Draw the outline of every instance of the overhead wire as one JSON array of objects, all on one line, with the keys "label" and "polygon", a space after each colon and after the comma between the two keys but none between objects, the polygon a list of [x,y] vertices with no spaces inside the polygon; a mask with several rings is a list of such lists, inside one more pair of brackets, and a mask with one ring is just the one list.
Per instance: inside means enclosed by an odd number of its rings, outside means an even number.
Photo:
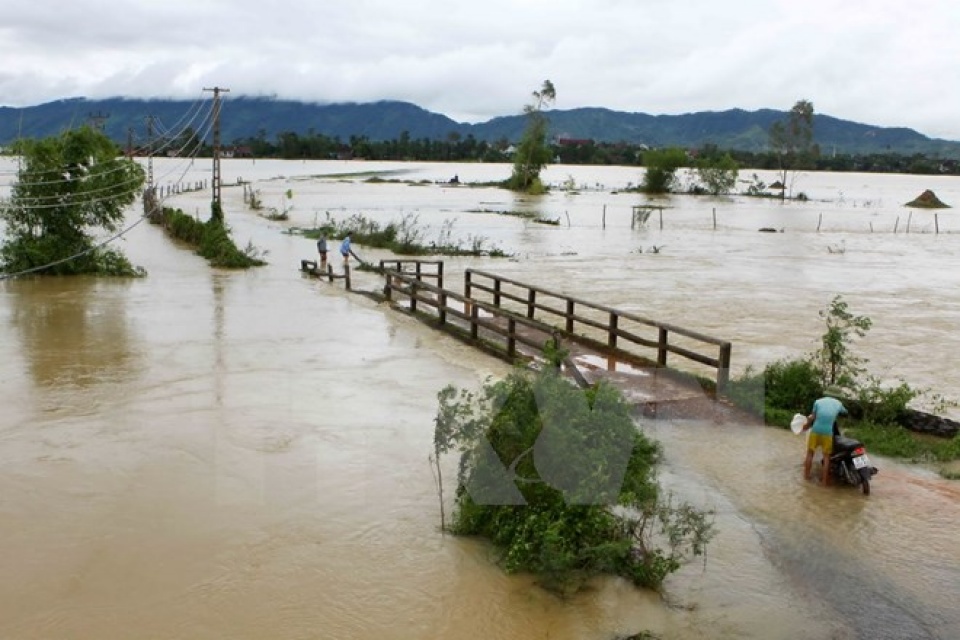
[{"label": "overhead wire", "polygon": [[[84,256],[96,251],[122,237],[140,224],[150,216],[145,212],[129,225],[116,233],[78,253],[41,265],[13,273],[0,273],[0,280],[12,279],[45,270]],[[198,135],[195,129],[191,135],[175,153],[176,157],[182,157],[182,153],[194,141],[194,148],[186,159],[190,161],[180,174],[177,183],[186,175],[199,153],[203,141],[214,126],[213,109],[210,108],[199,125],[203,130],[202,135]],[[32,183],[27,183],[28,187],[73,182],[77,179],[64,178],[63,180]],[[168,140],[175,140],[192,125],[201,112],[199,108],[188,121],[181,132]],[[22,207],[29,210],[51,208],[64,206],[63,202],[47,205],[26,205]],[[94,205],[104,202],[108,202],[124,195],[119,194],[114,196],[94,199],[85,203]],[[84,193],[84,195],[110,190],[129,183],[124,182],[103,189]],[[96,176],[107,175],[115,170],[111,170]],[[202,100],[198,99],[193,105],[201,104]],[[177,123],[183,122],[186,114]],[[63,194],[48,197],[62,197]],[[165,175],[173,174],[172,170]],[[166,143],[161,148],[166,148]]]}]

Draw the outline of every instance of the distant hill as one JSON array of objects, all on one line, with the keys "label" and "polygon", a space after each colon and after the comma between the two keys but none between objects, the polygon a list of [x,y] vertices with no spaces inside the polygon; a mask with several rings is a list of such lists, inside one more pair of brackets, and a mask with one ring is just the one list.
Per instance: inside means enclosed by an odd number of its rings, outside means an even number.
[{"label": "distant hill", "polygon": [[[347,141],[354,136],[378,140],[399,139],[404,131],[412,139],[446,139],[453,133],[491,142],[499,140],[517,141],[525,127],[524,115],[503,116],[478,124],[462,123],[405,102],[319,104],[269,98],[228,96],[223,103],[221,122],[223,143],[260,135],[272,141],[282,132],[317,133]],[[710,142],[721,148],[760,151],[767,149],[767,132],[772,123],[785,117],[785,112],[767,109],[748,111],[738,109],[670,115],[620,112],[602,108],[547,111],[552,135],[603,142],[696,148]],[[107,135],[124,144],[132,133],[135,144],[147,139],[146,117],[153,115],[157,132],[177,132],[188,126],[202,132],[208,129],[211,99],[198,102],[176,100],[115,98],[100,100],[76,98],[22,108],[0,107],[0,146],[21,137],[43,137],[100,118]],[[880,153],[919,154],[960,159],[960,142],[929,138],[909,128],[876,127],[816,113],[814,125],[815,139],[823,153]]]}]

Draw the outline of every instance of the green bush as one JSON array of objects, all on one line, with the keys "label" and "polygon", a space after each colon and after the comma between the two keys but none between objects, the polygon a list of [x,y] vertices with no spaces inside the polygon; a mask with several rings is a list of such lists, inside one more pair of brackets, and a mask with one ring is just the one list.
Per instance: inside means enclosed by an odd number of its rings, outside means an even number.
[{"label": "green bush", "polygon": [[455,514],[449,530],[462,535],[480,535],[490,540],[499,553],[506,572],[532,572],[546,588],[567,593],[578,589],[589,576],[604,573],[620,575],[641,586],[655,588],[690,555],[702,555],[713,530],[707,514],[684,504],[676,505],[661,493],[654,471],[660,455],[658,445],[642,434],[632,420],[632,409],[616,389],[604,384],[582,392],[549,368],[534,376],[518,371],[501,381],[488,383],[479,395],[449,387],[439,392],[440,405],[435,423],[435,459],[442,497],[441,455],[453,451],[460,453]]},{"label": "green bush", "polygon": [[210,264],[215,267],[233,269],[242,269],[254,266],[261,266],[266,263],[255,255],[256,251],[250,246],[245,250],[241,250],[233,243],[228,230],[218,218],[212,218],[205,223],[194,218],[177,209],[163,208],[163,224],[170,235],[196,248],[198,254],[207,259]]}]

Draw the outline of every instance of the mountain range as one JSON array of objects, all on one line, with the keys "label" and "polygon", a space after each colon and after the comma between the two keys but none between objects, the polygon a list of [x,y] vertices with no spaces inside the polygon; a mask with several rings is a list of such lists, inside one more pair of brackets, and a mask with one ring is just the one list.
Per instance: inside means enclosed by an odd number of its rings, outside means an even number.
[{"label": "mountain range", "polygon": [[[352,137],[365,137],[371,140],[394,140],[406,133],[412,139],[446,140],[455,135],[491,142],[505,140],[516,143],[527,124],[524,114],[497,117],[482,123],[462,123],[407,102],[393,101],[323,104],[264,97],[230,97],[221,103],[221,140],[225,144],[260,136],[273,141],[279,133],[318,134],[347,141]],[[770,109],[711,111],[671,115],[655,115],[598,108],[547,111],[551,136],[608,143],[646,144],[651,147],[675,146],[695,148],[711,143],[721,148],[760,152],[767,149],[770,124],[787,117],[785,112]],[[109,136],[124,145],[129,139],[136,145],[148,140],[147,118],[152,115],[154,135],[178,133],[187,127],[205,134],[209,129],[212,99],[197,101],[120,98],[101,99],[71,98],[23,108],[0,107],[0,145],[6,145],[20,137],[45,137],[88,122],[101,126]],[[910,128],[876,126],[844,120],[824,114],[814,114],[814,138],[823,153],[871,154],[876,153],[920,154],[935,157],[960,159],[960,142],[930,138]]]}]

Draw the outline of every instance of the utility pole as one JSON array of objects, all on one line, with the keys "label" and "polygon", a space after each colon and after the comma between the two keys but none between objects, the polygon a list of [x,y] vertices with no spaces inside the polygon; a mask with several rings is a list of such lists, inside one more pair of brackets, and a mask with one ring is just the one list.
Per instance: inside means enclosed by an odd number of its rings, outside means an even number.
[{"label": "utility pole", "polygon": [[96,113],[89,113],[88,118],[93,127],[99,131],[103,132],[105,127],[104,123],[110,116],[110,114],[103,114],[101,110]]},{"label": "utility pole", "polygon": [[221,222],[223,221],[223,213],[221,199],[220,143],[220,94],[224,92],[229,92],[229,89],[218,87],[204,88],[203,91],[212,91],[214,95],[213,102],[213,164],[212,187],[213,194],[212,199],[212,216]]},{"label": "utility pole", "polygon": [[154,185],[153,182],[154,177],[153,170],[153,161],[154,147],[153,134],[154,116],[150,114],[147,118],[147,143],[148,165],[147,183],[148,187],[152,189]]},{"label": "utility pole", "polygon": [[147,170],[147,187],[144,193],[144,204],[145,214],[150,218],[151,222],[158,223],[162,222],[162,213],[158,204],[156,189],[154,183],[153,160],[154,149],[153,132],[154,116],[150,114],[147,118],[147,150],[148,159]]}]

